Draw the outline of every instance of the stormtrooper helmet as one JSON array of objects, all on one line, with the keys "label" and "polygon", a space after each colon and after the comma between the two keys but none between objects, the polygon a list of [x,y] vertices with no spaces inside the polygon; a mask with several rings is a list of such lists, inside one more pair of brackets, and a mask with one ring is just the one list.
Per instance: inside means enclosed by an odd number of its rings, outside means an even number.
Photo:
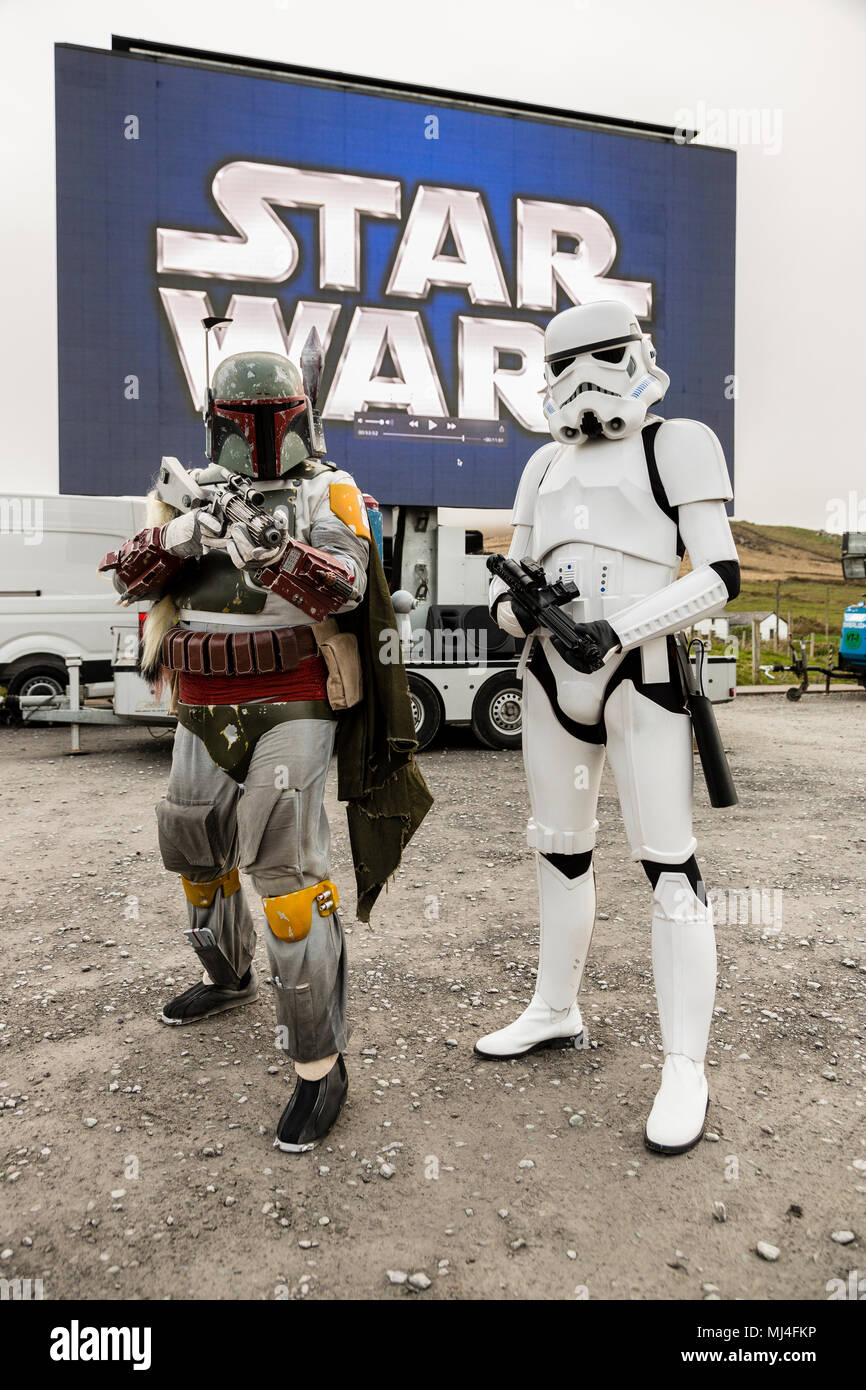
[{"label": "stormtrooper helmet", "polygon": [[543,407],[553,437],[563,443],[580,443],[591,437],[621,438],[642,428],[649,406],[662,399],[669,385],[669,377],[657,366],[655,350],[648,335],[643,334],[632,311],[625,303],[610,300],[586,304],[567,309],[552,319],[545,330],[545,376],[547,388]]}]

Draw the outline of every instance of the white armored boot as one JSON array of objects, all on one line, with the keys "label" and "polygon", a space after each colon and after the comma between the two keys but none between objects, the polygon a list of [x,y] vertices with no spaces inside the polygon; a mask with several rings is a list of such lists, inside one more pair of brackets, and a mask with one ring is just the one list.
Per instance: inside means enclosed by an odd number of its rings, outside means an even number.
[{"label": "white armored boot", "polygon": [[661,1085],[646,1123],[645,1140],[647,1148],[663,1154],[683,1153],[693,1147],[702,1137],[708,1105],[708,1087],[703,1069],[714,1005],[716,978],[716,951],[711,907],[700,900],[683,871],[661,872],[654,889],[655,906],[652,930],[652,954],[664,1055]]},{"label": "white armored boot", "polygon": [[540,951],[536,989],[530,1004],[519,1018],[504,1028],[481,1038],[475,1046],[476,1055],[491,1059],[508,1059],[550,1046],[579,1046],[584,1025],[576,999],[589,949],[595,918],[596,901],[594,875],[591,864],[580,876],[570,879],[542,854],[536,853],[540,911]]}]

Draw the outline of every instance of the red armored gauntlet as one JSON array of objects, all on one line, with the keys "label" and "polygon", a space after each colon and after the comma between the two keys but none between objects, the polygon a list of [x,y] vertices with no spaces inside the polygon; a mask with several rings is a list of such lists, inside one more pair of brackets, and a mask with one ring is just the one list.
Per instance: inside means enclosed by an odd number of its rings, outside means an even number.
[{"label": "red armored gauntlet", "polygon": [[97,567],[100,573],[115,571],[125,590],[124,598],[132,600],[151,597],[165,586],[169,579],[174,576],[185,562],[183,558],[173,555],[162,548],[163,526],[143,530],[126,542],[116,551],[109,552]]},{"label": "red armored gauntlet", "polygon": [[257,582],[291,603],[315,620],[320,621],[338,610],[356,595],[352,572],[348,565],[323,551],[296,540],[290,540],[282,558],[257,573]]}]

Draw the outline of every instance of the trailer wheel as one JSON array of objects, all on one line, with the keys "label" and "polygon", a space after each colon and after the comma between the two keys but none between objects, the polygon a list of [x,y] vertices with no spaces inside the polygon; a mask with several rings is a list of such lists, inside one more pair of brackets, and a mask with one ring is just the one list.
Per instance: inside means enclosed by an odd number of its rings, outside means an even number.
[{"label": "trailer wheel", "polygon": [[513,671],[499,673],[487,680],[478,692],[473,703],[471,725],[475,737],[486,747],[498,749],[515,749],[520,747],[522,736],[522,682]]},{"label": "trailer wheel", "polygon": [[410,671],[408,680],[415,732],[419,751],[429,746],[437,734],[442,720],[442,710],[438,694],[430,683]]},{"label": "trailer wheel", "polygon": [[36,696],[51,697],[64,694],[68,683],[68,673],[64,663],[46,658],[34,660],[26,658],[14,664],[9,672],[7,683],[7,694],[20,697],[27,696]]},{"label": "trailer wheel", "polygon": [[786,698],[791,701],[799,701],[802,696],[802,688],[799,686],[792,686],[786,692]]}]

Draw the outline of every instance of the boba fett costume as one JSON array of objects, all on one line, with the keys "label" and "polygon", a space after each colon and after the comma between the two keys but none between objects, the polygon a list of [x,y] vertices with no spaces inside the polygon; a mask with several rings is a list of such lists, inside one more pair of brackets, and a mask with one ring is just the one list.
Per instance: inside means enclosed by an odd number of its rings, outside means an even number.
[{"label": "boba fett costume", "polygon": [[336,884],[329,878],[329,830],[322,799],[335,738],[340,738],[340,796],[347,800],[362,920],[431,802],[412,756],[413,732],[405,672],[374,660],[373,631],[395,623],[362,496],[350,475],[326,461],[320,423],[295,366],[277,354],[258,352],[229,357],[215,371],[206,416],[209,467],[183,476],[206,494],[228,481],[251,479],[274,523],[267,546],[242,523],[227,524],[201,507],[181,512],[165,504],[158,483],[147,528],[103,561],[124,601],[155,600],[145,626],[142,670],[150,679],[172,679],[178,721],[168,793],[156,810],[163,865],[181,876],[189,920],[187,938],[204,966],[204,980],[166,1004],[160,1018],[169,1025],[189,1024],[256,998],[256,927],[240,886],[239,870],[247,873],[262,901],[267,952],[275,991],[279,1044],[296,1063],[297,1087],[276,1128],[278,1147],[303,1152],[329,1131],[341,1108],[347,1091],[346,952]]}]

